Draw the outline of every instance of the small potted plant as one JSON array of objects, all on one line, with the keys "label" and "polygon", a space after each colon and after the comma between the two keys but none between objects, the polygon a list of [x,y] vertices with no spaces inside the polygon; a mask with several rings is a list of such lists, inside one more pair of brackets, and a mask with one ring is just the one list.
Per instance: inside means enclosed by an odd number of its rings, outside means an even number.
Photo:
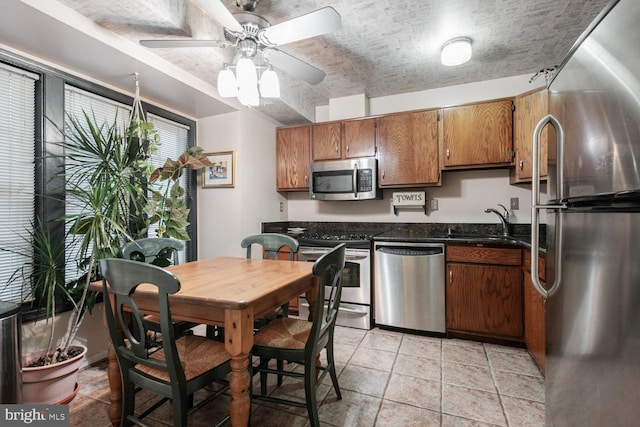
[{"label": "small potted plant", "polygon": [[541,76],[544,76],[545,80],[545,83],[548,85],[551,79],[557,70],[558,69],[558,65],[553,65],[555,66],[543,68],[538,71],[530,78],[529,83],[531,83]]}]

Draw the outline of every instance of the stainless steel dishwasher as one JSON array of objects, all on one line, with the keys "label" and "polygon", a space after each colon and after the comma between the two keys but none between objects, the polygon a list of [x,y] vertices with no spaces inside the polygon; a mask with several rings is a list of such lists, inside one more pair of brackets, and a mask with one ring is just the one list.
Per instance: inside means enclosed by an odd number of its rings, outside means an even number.
[{"label": "stainless steel dishwasher", "polygon": [[379,325],[437,333],[446,333],[445,315],[445,268],[444,245],[435,243],[422,243],[374,241],[375,323]]}]

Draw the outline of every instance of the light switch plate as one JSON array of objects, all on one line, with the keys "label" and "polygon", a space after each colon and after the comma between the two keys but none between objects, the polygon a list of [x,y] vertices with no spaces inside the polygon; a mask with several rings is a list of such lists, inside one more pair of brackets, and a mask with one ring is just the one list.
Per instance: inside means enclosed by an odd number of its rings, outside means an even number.
[{"label": "light switch plate", "polygon": [[510,209],[513,210],[518,210],[519,208],[519,198],[515,197],[510,199]]}]

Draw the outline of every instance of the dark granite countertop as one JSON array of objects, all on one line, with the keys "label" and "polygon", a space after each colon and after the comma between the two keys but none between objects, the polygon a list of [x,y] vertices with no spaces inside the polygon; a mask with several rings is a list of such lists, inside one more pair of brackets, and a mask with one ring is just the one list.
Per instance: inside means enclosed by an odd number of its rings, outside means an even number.
[{"label": "dark granite countertop", "polygon": [[[283,222],[262,223],[262,232],[273,232],[287,234],[288,228],[304,228],[307,232],[325,233],[348,232],[365,232],[372,235],[374,241],[432,242],[469,244],[514,245],[531,248],[530,235],[531,228],[529,224],[510,224],[510,236],[502,236],[501,224],[453,223],[396,223],[338,222],[317,222],[283,221]],[[542,252],[546,252],[546,226],[541,224],[539,232],[539,247]]]},{"label": "dark granite countertop", "polygon": [[[373,237],[373,241],[434,242],[449,244],[455,243],[468,244],[499,245],[512,246],[516,245],[531,248],[531,235],[512,235],[508,236],[496,235],[467,234],[435,235],[417,235],[409,233],[402,233],[388,232]],[[542,237],[539,246],[540,251],[546,252],[546,243]]]}]

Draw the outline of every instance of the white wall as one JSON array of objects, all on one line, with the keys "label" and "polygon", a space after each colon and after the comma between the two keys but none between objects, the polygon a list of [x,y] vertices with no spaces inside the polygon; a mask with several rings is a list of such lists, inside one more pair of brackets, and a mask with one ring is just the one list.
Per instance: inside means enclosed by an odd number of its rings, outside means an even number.
[{"label": "white wall", "polygon": [[261,222],[286,220],[286,212],[280,213],[279,208],[280,202],[286,203],[286,199],[276,192],[275,151],[275,128],[280,124],[248,108],[237,112],[211,117],[199,120],[197,126],[197,144],[207,152],[234,151],[236,158],[236,179],[235,188],[210,188],[198,190],[198,255],[200,259],[218,255],[243,256],[244,252],[240,247],[240,241],[247,235],[260,233]]},{"label": "white wall", "polygon": [[514,96],[531,90],[539,86],[540,82],[529,84],[530,74],[504,78],[471,83],[423,91],[388,96],[370,99],[370,114],[374,115],[419,109],[451,106],[480,101]]},{"label": "white wall", "polygon": [[[307,193],[288,193],[288,219],[292,221],[363,221],[386,222],[431,222],[490,223],[497,222],[496,215],[483,213],[486,208],[495,206],[499,203],[509,207],[510,198],[519,197],[520,210],[511,212],[511,223],[530,223],[531,185],[509,185],[509,169],[489,169],[491,170],[443,171],[442,186],[426,188],[428,200],[437,199],[439,209],[425,215],[423,211],[409,208],[399,209],[397,217],[393,212],[390,202],[393,190],[384,191],[382,200],[351,202],[310,201]],[[514,96],[531,90],[539,86],[529,84],[530,75],[523,75],[424,91],[373,98],[369,100],[370,115],[377,115],[403,111],[441,107]],[[330,120],[332,103],[327,106],[316,107],[316,117],[318,121]],[[542,191],[546,192],[546,187],[542,184]],[[394,191],[406,191],[404,188]]]},{"label": "white wall", "polygon": [[399,208],[397,217],[394,213],[391,203],[393,191],[406,191],[410,189],[384,190],[382,200],[360,201],[356,202],[318,201],[308,200],[308,193],[289,193],[289,221],[368,222],[481,223],[498,223],[497,215],[484,213],[485,208],[494,207],[499,203],[505,205],[508,209],[512,197],[519,198],[520,209],[511,212],[510,223],[530,223],[531,217],[530,213],[531,197],[530,185],[509,186],[509,171],[504,169],[491,169],[489,170],[455,171],[444,171],[442,187],[417,188],[412,190],[426,191],[427,200],[436,199],[438,202],[438,211],[427,210],[427,216],[421,209],[411,208]]}]

